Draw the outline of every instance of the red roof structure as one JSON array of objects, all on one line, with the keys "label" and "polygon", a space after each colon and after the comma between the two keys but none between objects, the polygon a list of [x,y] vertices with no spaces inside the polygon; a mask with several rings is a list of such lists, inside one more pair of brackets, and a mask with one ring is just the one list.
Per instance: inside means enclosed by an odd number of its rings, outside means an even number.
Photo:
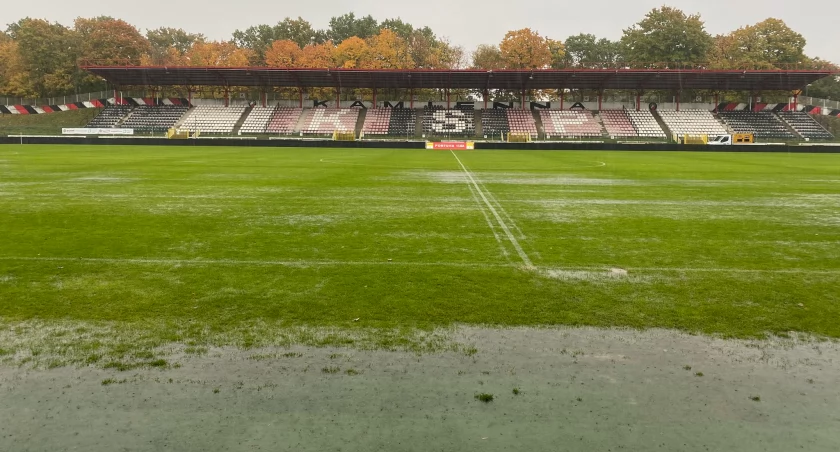
[{"label": "red roof structure", "polygon": [[700,68],[595,69],[519,70],[445,70],[303,69],[252,67],[237,68],[217,67],[167,67],[99,66],[92,65],[83,68],[117,86],[170,86],[289,87],[376,88],[487,89],[523,90],[540,89],[630,90],[635,91],[661,90],[764,91],[789,91],[802,89],[809,84],[833,74],[828,70],[712,70]]}]

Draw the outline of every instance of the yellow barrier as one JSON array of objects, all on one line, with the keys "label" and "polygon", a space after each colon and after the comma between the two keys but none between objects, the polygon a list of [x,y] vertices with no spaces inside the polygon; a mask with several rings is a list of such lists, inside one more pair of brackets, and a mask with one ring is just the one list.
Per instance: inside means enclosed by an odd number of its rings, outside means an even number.
[{"label": "yellow barrier", "polygon": [[352,131],[334,131],[333,136],[333,141],[356,141],[355,133]]}]

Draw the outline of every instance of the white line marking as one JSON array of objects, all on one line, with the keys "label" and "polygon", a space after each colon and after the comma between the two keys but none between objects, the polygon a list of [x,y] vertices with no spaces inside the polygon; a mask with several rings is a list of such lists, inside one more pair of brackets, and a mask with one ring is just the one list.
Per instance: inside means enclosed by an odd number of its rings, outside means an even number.
[{"label": "white line marking", "polygon": [[342,261],[320,260],[247,260],[225,259],[178,259],[156,258],[82,258],[60,257],[0,257],[0,261],[58,262],[68,262],[144,265],[216,265],[239,266],[271,266],[292,267],[345,266],[405,266],[478,268],[495,267],[513,267],[510,263],[502,264],[497,262],[489,263],[459,262],[416,262],[408,261],[404,262],[394,261]]},{"label": "white line marking", "polygon": [[479,200],[474,188],[472,185],[468,184],[468,188],[469,188],[473,197],[484,217],[493,234],[494,237],[498,243],[502,253],[505,258],[509,261],[509,254],[503,243],[501,238],[497,232],[495,227],[492,222],[485,209]]},{"label": "white line marking", "polygon": [[511,243],[527,267],[533,267],[533,263],[523,249],[516,238],[502,218],[487,198],[479,185],[468,170],[453,151],[450,151],[457,161],[468,178],[472,183],[476,190],[496,219],[499,225],[505,233]]},{"label": "white line marking", "polygon": [[[197,265],[261,266],[304,267],[333,266],[399,266],[482,268],[517,268],[513,265],[495,262],[483,263],[461,262],[421,262],[349,261],[309,260],[247,260],[225,259],[179,259],[157,258],[83,258],[61,257],[0,257],[0,261],[13,262],[57,262],[68,263],[77,262],[91,264],[166,265]],[[754,269],[732,268],[714,268],[622,267],[632,275],[637,272],[675,272],[698,273],[728,273],[811,274],[840,275],[840,269]],[[570,271],[594,271],[609,272],[612,267],[584,266],[547,266],[534,267],[541,270]]]},{"label": "white line marking", "polygon": [[[697,273],[759,273],[782,274],[811,274],[840,275],[840,269],[799,269],[795,268],[787,269],[754,269],[732,268],[684,268],[676,267],[672,268],[666,267],[620,267],[632,274],[638,272],[674,272]],[[575,266],[567,267],[553,267],[548,265],[539,267],[539,269],[565,271],[598,271],[609,272],[612,267]]]},{"label": "white line marking", "polygon": [[513,227],[519,234],[519,238],[523,240],[527,238],[525,235],[512,218],[497,199],[481,180],[477,179],[481,185],[484,189],[489,199],[496,204],[496,205],[502,213],[507,219]]}]

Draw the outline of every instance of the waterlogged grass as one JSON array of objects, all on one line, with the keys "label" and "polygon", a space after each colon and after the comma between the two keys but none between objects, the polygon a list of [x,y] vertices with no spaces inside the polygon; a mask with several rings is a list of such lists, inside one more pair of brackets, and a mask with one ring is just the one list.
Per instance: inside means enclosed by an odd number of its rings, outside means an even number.
[{"label": "waterlogged grass", "polygon": [[[448,328],[458,324],[509,326],[585,325],[642,328],[662,327],[723,336],[748,337],[797,332],[840,338],[840,180],[840,155],[792,154],[561,152],[482,151],[457,153],[468,174],[450,152],[377,150],[39,146],[1,146],[0,153],[0,311],[0,360],[45,359],[25,351],[42,341],[53,356],[66,347],[67,361],[100,365],[170,365],[160,348],[179,342],[192,354],[218,345],[248,348],[302,344],[427,350],[451,347]],[[475,355],[475,346],[460,351]]]}]

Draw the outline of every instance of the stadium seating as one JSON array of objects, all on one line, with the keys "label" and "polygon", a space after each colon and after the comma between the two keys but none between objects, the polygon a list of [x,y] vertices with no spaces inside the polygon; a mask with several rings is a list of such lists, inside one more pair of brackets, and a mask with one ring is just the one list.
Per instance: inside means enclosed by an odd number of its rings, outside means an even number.
[{"label": "stadium seating", "polygon": [[736,111],[722,111],[717,114],[735,133],[751,133],[757,138],[790,139],[798,138],[788,130],[786,126],[774,113],[770,112]]},{"label": "stadium seating", "polygon": [[725,127],[718,121],[710,111],[702,110],[685,110],[681,111],[667,110],[660,110],[658,112],[666,126],[674,133],[678,135],[723,135],[729,133]]},{"label": "stadium seating", "polygon": [[490,138],[496,137],[497,139],[502,134],[507,134],[510,130],[510,125],[508,120],[507,109],[488,109],[483,111],[481,121],[483,134]]},{"label": "stadium seating", "polygon": [[397,136],[407,137],[415,134],[416,113],[410,109],[402,109],[380,108],[367,110],[363,130],[364,135]]},{"label": "stadium seating", "polygon": [[203,133],[225,133],[229,134],[233,132],[235,126],[245,111],[247,107],[229,107],[199,106],[190,111],[179,128],[183,130],[196,131]]},{"label": "stadium seating", "polygon": [[389,133],[392,109],[371,109],[366,112],[365,123],[364,121],[362,132],[366,135],[388,135]]},{"label": "stadium seating", "polygon": [[807,113],[803,112],[780,112],[779,116],[799,134],[804,138],[813,139],[823,139],[830,140],[835,137],[830,133]]},{"label": "stadium seating", "polygon": [[414,136],[416,129],[416,114],[414,110],[410,109],[392,109],[389,128],[389,135],[396,136]]},{"label": "stadium seating", "polygon": [[159,105],[155,106],[142,106],[136,107],[122,124],[122,128],[129,128],[139,132],[144,132],[157,133],[164,132],[175,125],[182,116],[188,111],[188,107],[184,106],[174,106]]},{"label": "stadium seating", "polygon": [[294,132],[303,110],[302,108],[278,107],[272,114],[266,128],[266,133],[273,134],[290,134]]},{"label": "stadium seating", "polygon": [[306,135],[331,135],[336,131],[355,132],[356,123],[358,119],[359,110],[355,108],[346,109],[328,108],[314,108],[306,110],[303,114],[303,125],[300,132]]},{"label": "stadium seating", "polygon": [[639,135],[625,110],[601,110],[600,114],[604,127],[608,134],[612,137],[626,138],[627,137],[636,137]]},{"label": "stadium seating", "polygon": [[522,110],[508,109],[506,110],[510,133],[529,134],[532,139],[536,139],[538,136],[537,128],[532,111],[528,110]]},{"label": "stadium seating", "polygon": [[125,117],[131,112],[132,107],[120,105],[118,106],[108,106],[102,109],[99,113],[87,126],[89,128],[111,128],[115,126]]},{"label": "stadium seating", "polygon": [[603,136],[601,124],[596,121],[591,112],[586,111],[539,110],[546,136],[546,138],[556,137],[585,138],[599,137]]},{"label": "stadium seating", "polygon": [[265,133],[271,119],[277,107],[253,107],[240,128],[239,132],[249,134],[261,134]]},{"label": "stadium seating", "polygon": [[640,110],[636,111],[630,110],[625,110],[639,137],[646,138],[666,138],[666,135],[652,113],[648,110]]},{"label": "stadium seating", "polygon": [[467,137],[475,135],[475,130],[474,111],[467,109],[446,109],[442,107],[435,106],[431,107],[424,107],[423,126],[423,130],[425,134],[440,136],[462,136]]}]

